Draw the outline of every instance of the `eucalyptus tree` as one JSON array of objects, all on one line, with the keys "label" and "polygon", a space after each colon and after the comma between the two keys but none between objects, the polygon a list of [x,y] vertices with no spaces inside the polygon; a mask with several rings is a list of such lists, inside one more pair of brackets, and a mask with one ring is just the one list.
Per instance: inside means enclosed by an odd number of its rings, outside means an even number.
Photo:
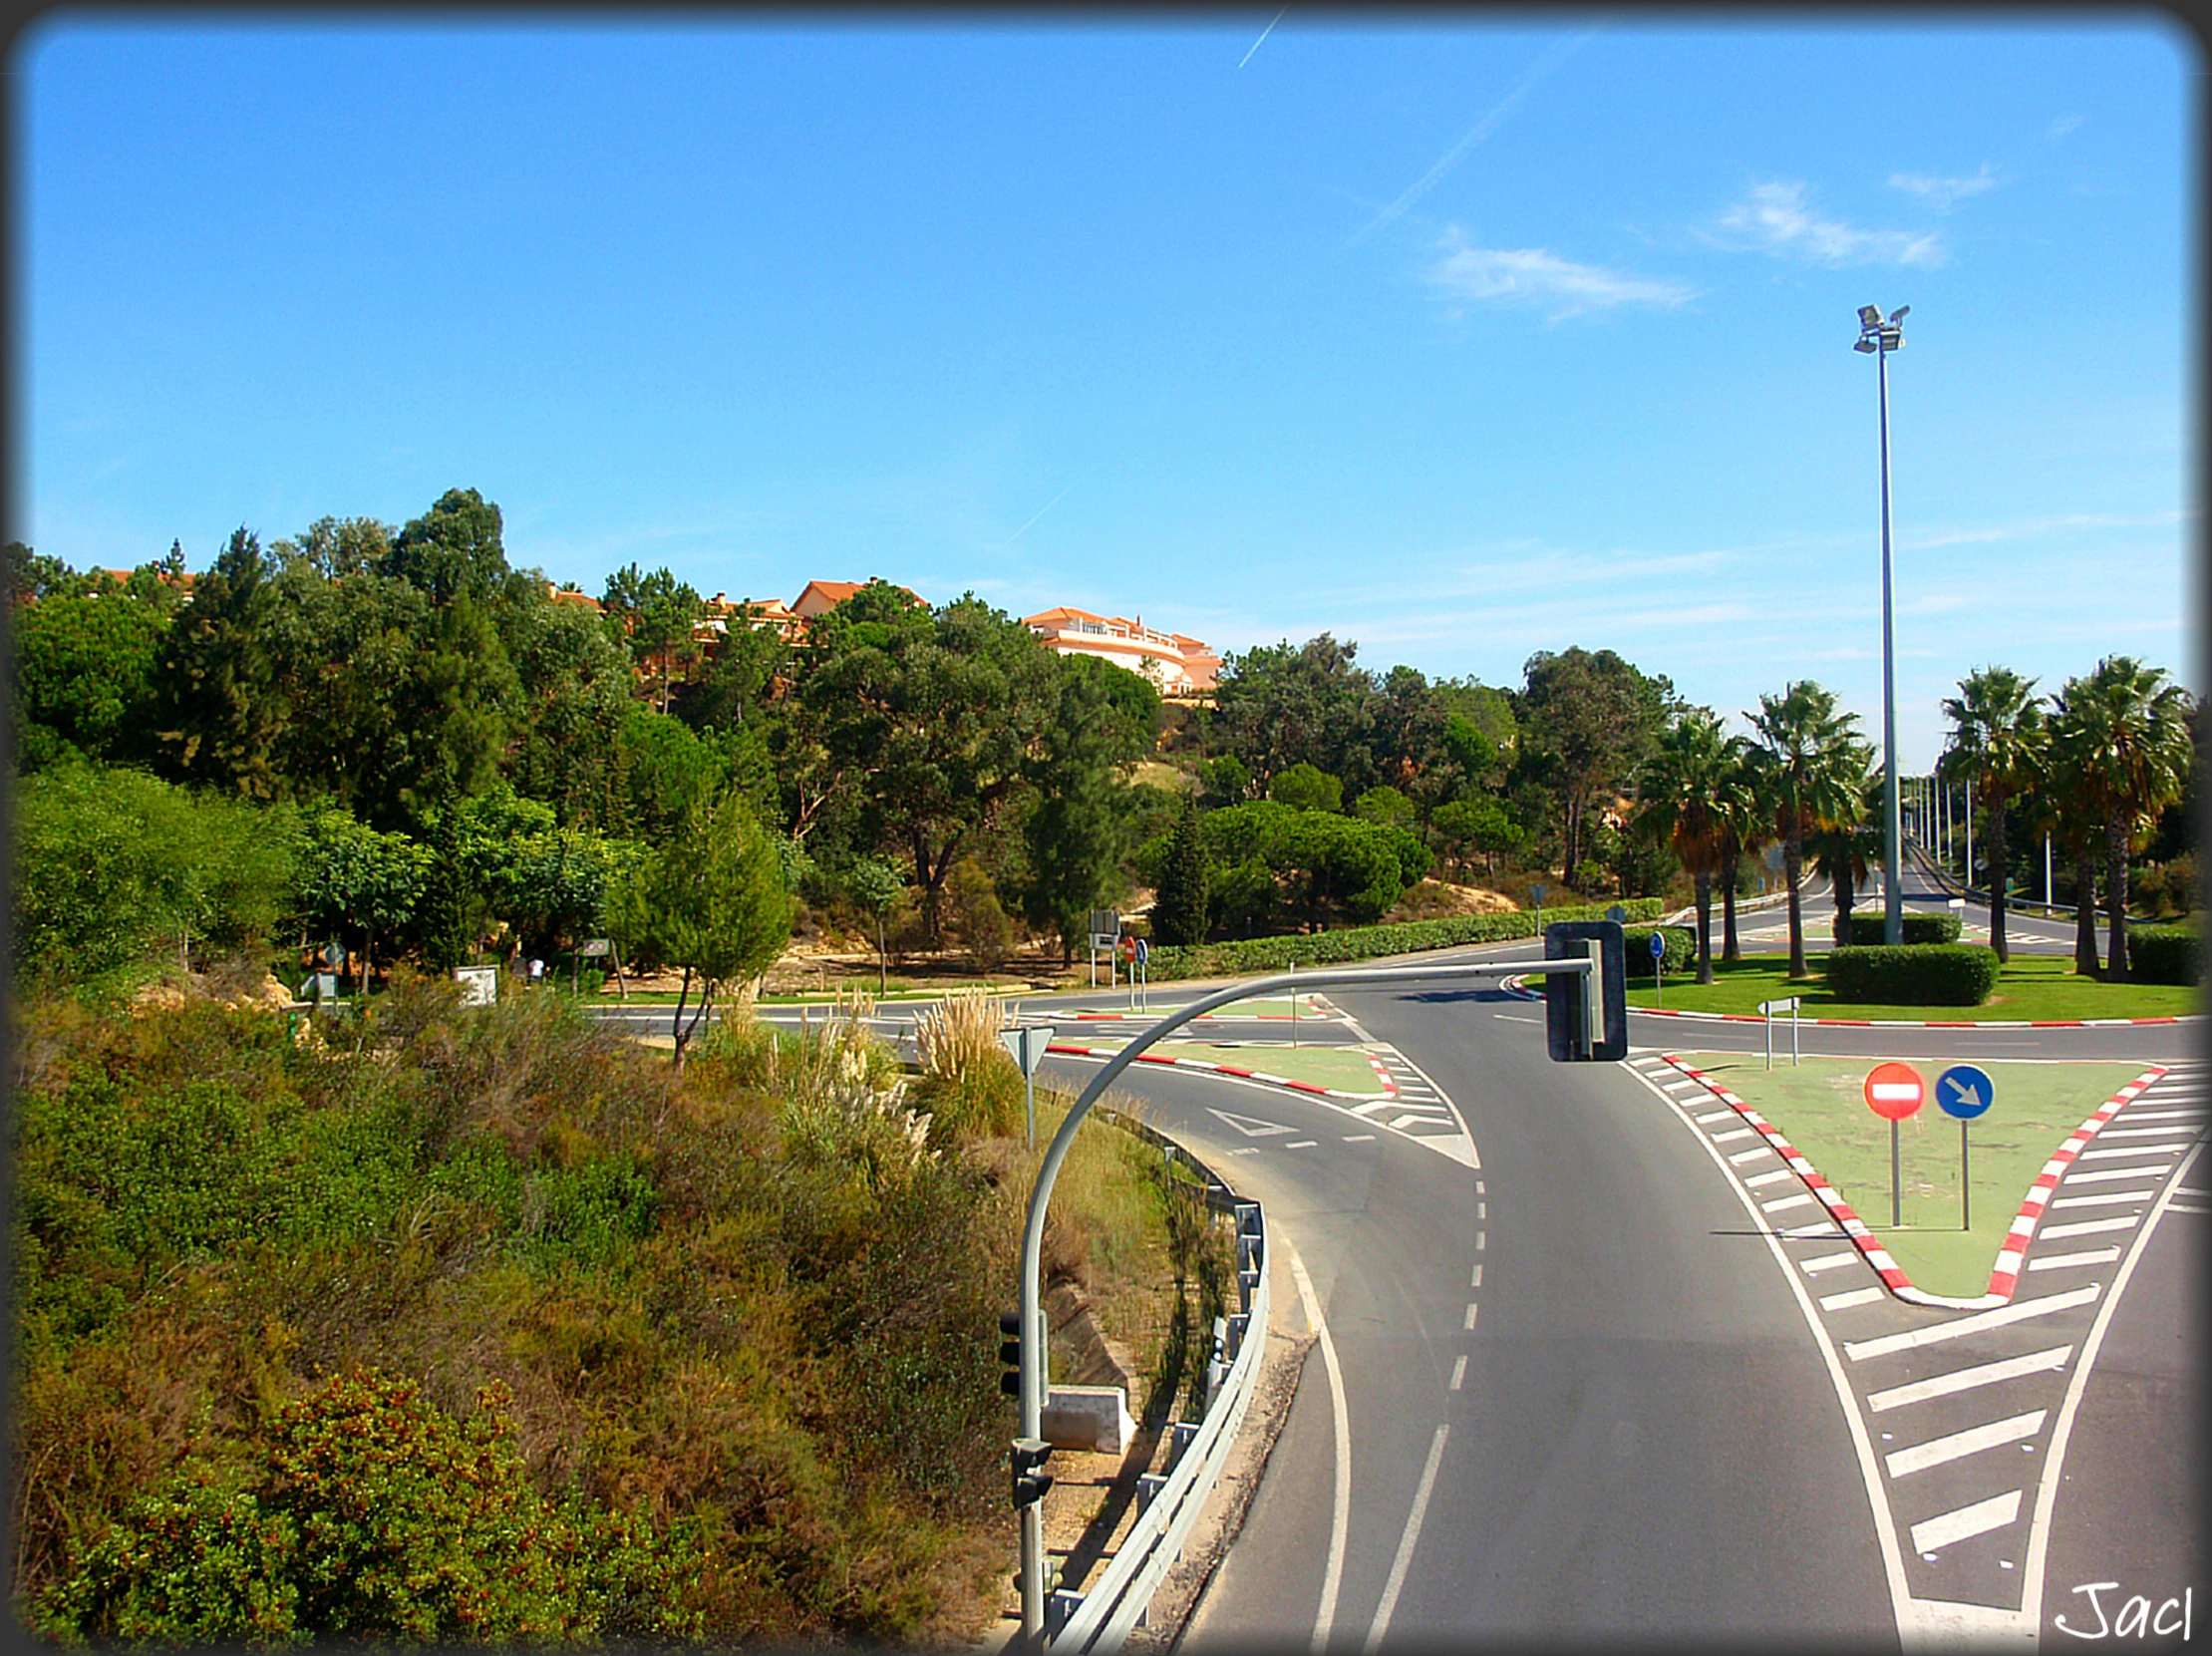
[{"label": "eucalyptus tree", "polygon": [[1835,694],[1812,681],[1793,681],[1778,695],[1761,695],[1757,714],[1746,714],[1760,745],[1754,749],[1760,796],[1782,844],[1789,934],[1789,976],[1806,976],[1800,889],[1804,838],[1821,825],[1847,821],[1854,816],[1872,755],[1870,746],[1856,735],[1857,716],[1837,711]]},{"label": "eucalyptus tree", "polygon": [[2006,890],[2009,867],[2006,815],[2008,803],[2021,793],[2035,787],[2042,773],[2047,733],[2043,707],[2033,693],[2036,682],[2001,666],[1977,669],[1959,681],[1960,695],[1943,699],[1942,710],[1954,728],[1940,770],[1967,781],[1973,800],[1986,810],[1992,945],[2000,961],[2010,960],[2006,926]]},{"label": "eucalyptus tree", "polygon": [[2082,802],[2102,825],[2106,867],[2105,895],[2109,925],[2105,974],[2108,981],[2127,982],[2126,916],[2128,856],[2135,841],[2146,834],[2161,808],[2181,797],[2191,758],[2189,694],[2162,670],[2126,656],[2104,657],[2086,679],[2070,680],[2061,696],[2060,719],[2070,726],[2069,751]]},{"label": "eucalyptus tree", "polygon": [[1730,844],[1723,798],[1731,777],[1741,762],[1742,738],[1725,735],[1720,718],[1707,708],[1690,708],[1665,731],[1638,779],[1644,809],[1639,819],[1653,833],[1664,834],[1694,879],[1699,948],[1698,982],[1714,982],[1711,940],[1712,877],[1726,864]]}]

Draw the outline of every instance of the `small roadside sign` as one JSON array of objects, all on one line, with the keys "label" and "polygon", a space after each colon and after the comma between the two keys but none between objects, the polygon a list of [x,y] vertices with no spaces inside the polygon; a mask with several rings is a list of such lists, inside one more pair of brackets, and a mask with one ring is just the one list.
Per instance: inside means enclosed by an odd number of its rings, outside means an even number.
[{"label": "small roadside sign", "polygon": [[1892,1159],[1892,1228],[1901,1226],[1900,1123],[1920,1110],[1925,1101],[1926,1089],[1923,1078],[1908,1064],[1892,1061],[1877,1065],[1870,1072],[1864,1084],[1864,1096],[1871,1110],[1890,1123]]},{"label": "small roadside sign", "polygon": [[593,958],[608,956],[611,948],[611,940],[606,938],[587,939],[579,945],[577,952],[582,958]]},{"label": "small roadside sign", "polygon": [[1666,947],[1666,942],[1663,934],[1655,930],[1651,935],[1649,941],[1649,951],[1655,961],[1661,959],[1664,955]]},{"label": "small roadside sign", "polygon": [[1875,1066],[1864,1083],[1863,1092],[1869,1108],[1877,1115],[1894,1123],[1909,1118],[1921,1109],[1926,1099],[1925,1081],[1909,1064],[1891,1061]]},{"label": "small roadside sign", "polygon": [[1143,938],[1136,939],[1135,960],[1140,966],[1148,963],[1148,940]]},{"label": "small roadside sign", "polygon": [[1000,1030],[1000,1039],[1016,1062],[1025,1080],[1025,1100],[1028,1146],[1035,1148],[1034,1076],[1048,1049],[1054,1030],[1053,1026],[1035,1025],[1019,1025]]},{"label": "small roadside sign", "polygon": [[1960,1064],[1946,1069],[1938,1079],[1936,1086],[1937,1104],[1944,1113],[1963,1122],[1976,1119],[1988,1111],[1994,1100],[1994,1083],[1987,1073],[1974,1065]]}]

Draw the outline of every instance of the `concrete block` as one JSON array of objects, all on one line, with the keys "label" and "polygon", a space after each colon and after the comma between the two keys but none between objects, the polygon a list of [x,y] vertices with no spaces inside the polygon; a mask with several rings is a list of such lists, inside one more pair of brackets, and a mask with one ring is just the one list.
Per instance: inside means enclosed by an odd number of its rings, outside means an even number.
[{"label": "concrete block", "polygon": [[1055,1448],[1113,1454],[1121,1454],[1133,1438],[1134,1422],[1127,1409],[1125,1388],[1117,1386],[1055,1386],[1051,1387],[1041,1412],[1040,1433]]}]

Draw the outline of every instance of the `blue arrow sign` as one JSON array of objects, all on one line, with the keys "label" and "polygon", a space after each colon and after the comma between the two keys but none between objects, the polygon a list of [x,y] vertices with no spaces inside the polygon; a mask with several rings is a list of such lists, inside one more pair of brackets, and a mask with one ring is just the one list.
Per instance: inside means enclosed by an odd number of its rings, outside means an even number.
[{"label": "blue arrow sign", "polygon": [[1946,1069],[1937,1080],[1936,1095],[1938,1106],[1948,1115],[1963,1122],[1978,1118],[1990,1109],[1994,1099],[1994,1083],[1984,1071],[1975,1066],[1962,1064]]},{"label": "blue arrow sign", "polygon": [[1665,936],[1661,933],[1654,931],[1649,940],[1649,947],[1652,957],[1656,960],[1663,956],[1666,946]]}]

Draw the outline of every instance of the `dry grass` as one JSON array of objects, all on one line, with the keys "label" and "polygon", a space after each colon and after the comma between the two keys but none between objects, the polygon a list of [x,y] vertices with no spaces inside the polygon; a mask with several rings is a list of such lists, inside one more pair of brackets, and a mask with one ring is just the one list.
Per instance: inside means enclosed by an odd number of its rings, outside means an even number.
[{"label": "dry grass", "polygon": [[1006,1056],[998,1035],[1009,1023],[1006,1007],[979,989],[948,994],[939,1005],[926,1008],[916,1021],[916,1039],[921,1072],[926,1076],[956,1082],[966,1081],[980,1068]]}]

